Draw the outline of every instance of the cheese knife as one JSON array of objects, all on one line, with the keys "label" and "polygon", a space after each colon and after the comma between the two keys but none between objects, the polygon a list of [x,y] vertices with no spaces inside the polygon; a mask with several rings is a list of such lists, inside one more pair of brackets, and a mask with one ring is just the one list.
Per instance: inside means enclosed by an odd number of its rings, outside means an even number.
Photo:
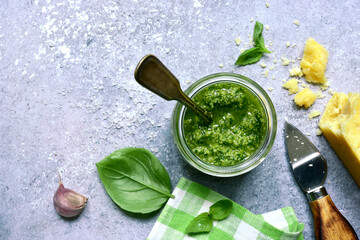
[{"label": "cheese knife", "polygon": [[358,240],[356,233],[351,225],[340,212],[335,205],[323,185],[325,181],[327,173],[327,164],[326,160],[308,138],[295,127],[289,123],[285,121],[285,141],[288,155],[293,173],[299,185],[306,195],[313,215],[315,232],[315,236],[317,240],[328,240],[333,239],[340,240]]}]

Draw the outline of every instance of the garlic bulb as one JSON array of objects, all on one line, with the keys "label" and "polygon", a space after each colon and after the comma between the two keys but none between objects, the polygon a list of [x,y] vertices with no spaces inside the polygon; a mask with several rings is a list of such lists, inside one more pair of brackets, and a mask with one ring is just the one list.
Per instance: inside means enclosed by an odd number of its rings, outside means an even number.
[{"label": "garlic bulb", "polygon": [[85,206],[87,201],[87,198],[74,191],[70,189],[65,188],[61,180],[61,177],[59,173],[59,186],[53,197],[54,206],[59,215],[60,215],[64,217],[74,217],[81,213],[81,212]]}]

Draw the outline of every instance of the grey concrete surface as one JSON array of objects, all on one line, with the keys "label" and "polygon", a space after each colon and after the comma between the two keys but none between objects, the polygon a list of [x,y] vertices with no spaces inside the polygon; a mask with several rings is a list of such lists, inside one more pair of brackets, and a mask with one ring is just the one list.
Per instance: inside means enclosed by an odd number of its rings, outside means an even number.
[{"label": "grey concrete surface", "polygon": [[[326,74],[333,90],[345,92],[360,92],[359,75],[360,6],[358,1],[282,1],[278,0],[260,1],[207,1],[201,0],[179,1],[135,1],[35,0],[12,1],[2,0],[0,8],[0,225],[0,239],[145,239],[160,213],[140,218],[123,211],[114,204],[105,191],[94,164],[113,151],[125,147],[144,147],[155,153],[169,173],[174,188],[181,176],[198,182],[228,197],[257,214],[292,205],[300,222],[305,223],[304,239],[314,239],[312,216],[307,201],[290,172],[283,142],[283,125],[285,117],[307,134],[328,160],[327,189],[338,208],[352,224],[356,232],[360,235],[360,220],[359,216],[360,198],[359,189],[323,136],[314,135],[319,119],[307,120],[307,114],[313,110],[323,110],[331,95],[325,90],[325,99],[318,99],[309,110],[297,109],[287,91],[282,88],[282,79],[289,79],[289,69],[299,65],[306,39],[311,36],[327,48],[330,54]],[[171,133],[170,116],[175,103],[163,100],[139,86],[133,78],[134,67],[147,52],[158,56],[178,78],[183,89],[203,76],[218,72],[236,72],[252,78],[265,88],[273,101],[278,115],[278,128],[275,143],[267,159],[249,174],[231,178],[216,178],[201,173],[185,163],[176,148]],[[61,174],[64,185],[89,197],[88,205],[79,217],[70,221],[62,219],[55,211],[51,200],[58,185],[57,168]],[[265,55],[259,63],[240,68],[233,65],[241,50],[249,48],[254,24],[254,20],[262,22],[267,28],[264,32],[265,43],[274,53]],[[286,66],[281,65],[281,57],[295,61]],[[239,36],[242,41],[238,47],[233,40]],[[311,89],[318,91],[320,87],[311,85]],[[299,25],[294,25],[293,20],[299,20]],[[260,63],[265,63],[268,67],[262,68]],[[269,70],[267,78],[262,73]],[[285,46],[287,41],[291,43],[290,47]]]}]

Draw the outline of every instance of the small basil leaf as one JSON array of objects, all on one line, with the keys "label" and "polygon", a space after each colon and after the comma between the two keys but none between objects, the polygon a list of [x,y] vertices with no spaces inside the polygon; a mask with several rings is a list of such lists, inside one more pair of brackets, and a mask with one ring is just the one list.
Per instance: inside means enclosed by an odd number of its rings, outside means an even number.
[{"label": "small basil leaf", "polygon": [[163,166],[153,153],[143,148],[124,148],[114,152],[96,164],[100,178],[107,192],[114,202],[123,209],[132,212],[146,214],[158,210],[167,201],[169,197],[174,198],[174,196],[170,193],[171,187],[170,179],[168,174]]},{"label": "small basil leaf", "polygon": [[254,63],[259,61],[261,58],[263,54],[263,50],[259,47],[254,47],[245,51],[240,55],[235,63],[235,65],[239,65],[242,66]]},{"label": "small basil leaf", "polygon": [[264,42],[264,40],[262,36],[263,26],[263,24],[257,21],[256,22],[254,28],[253,36],[253,40],[256,46],[258,46],[260,42]]},{"label": "small basil leaf", "polygon": [[254,27],[253,40],[254,42],[256,47],[259,47],[262,51],[264,53],[271,53],[265,46],[264,39],[262,35],[263,29],[263,24],[257,21],[256,22]]},{"label": "small basil leaf", "polygon": [[209,214],[212,215],[214,220],[222,220],[229,216],[232,210],[233,204],[230,200],[228,200],[224,199],[226,200],[221,200],[212,205],[210,208]]},{"label": "small basil leaf", "polygon": [[202,213],[196,217],[190,222],[185,230],[185,233],[203,233],[210,232],[213,226],[213,220],[211,216],[207,213],[206,212]]}]

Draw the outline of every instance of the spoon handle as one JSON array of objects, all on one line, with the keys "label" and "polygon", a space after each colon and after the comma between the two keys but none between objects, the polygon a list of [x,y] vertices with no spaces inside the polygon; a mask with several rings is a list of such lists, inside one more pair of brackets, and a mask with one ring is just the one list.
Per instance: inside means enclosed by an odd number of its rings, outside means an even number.
[{"label": "spoon handle", "polygon": [[206,122],[210,122],[212,118],[212,117],[211,113],[208,112],[202,108],[198,105],[193,102],[188,96],[181,91],[181,98],[177,99],[180,102],[184,105],[200,115]]},{"label": "spoon handle", "polygon": [[179,81],[177,79],[166,67],[158,58],[153,55],[149,54],[142,58],[138,64],[135,70],[135,78],[138,83],[149,90],[163,98],[167,100],[176,100],[180,102],[197,113],[206,121],[211,121],[212,115],[197,105],[181,90]]}]

